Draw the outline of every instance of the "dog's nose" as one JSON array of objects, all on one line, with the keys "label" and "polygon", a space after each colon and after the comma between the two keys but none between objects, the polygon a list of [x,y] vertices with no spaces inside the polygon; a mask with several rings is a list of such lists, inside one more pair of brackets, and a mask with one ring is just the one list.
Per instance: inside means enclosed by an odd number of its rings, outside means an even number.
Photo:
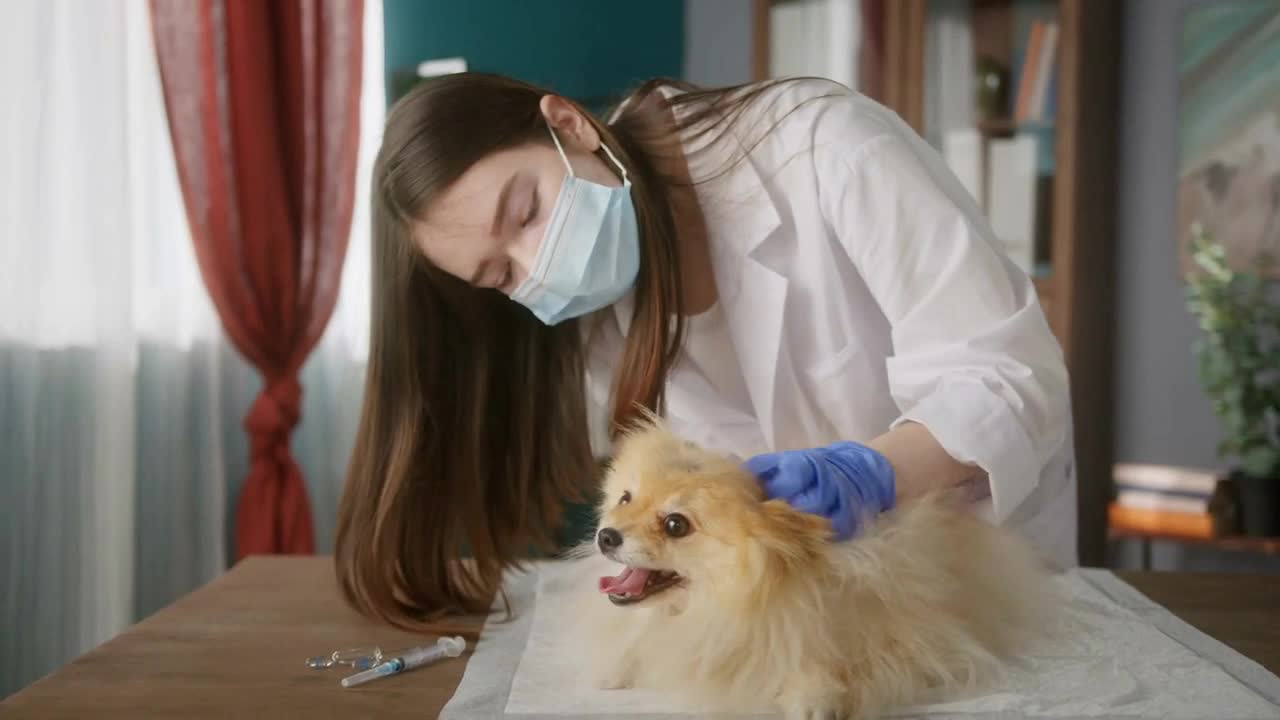
[{"label": "dog's nose", "polygon": [[603,528],[598,533],[597,541],[600,549],[604,552],[608,552],[617,549],[623,542],[623,538],[620,532],[613,528]]}]

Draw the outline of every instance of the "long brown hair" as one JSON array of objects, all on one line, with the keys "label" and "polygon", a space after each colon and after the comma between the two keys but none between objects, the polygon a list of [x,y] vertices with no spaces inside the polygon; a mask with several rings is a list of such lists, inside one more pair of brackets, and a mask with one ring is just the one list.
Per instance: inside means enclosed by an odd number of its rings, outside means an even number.
[{"label": "long brown hair", "polygon": [[[548,91],[502,76],[466,72],[423,81],[391,108],[372,181],[373,251],[372,333],[362,414],[339,510],[335,560],[339,580],[347,601],[364,613],[405,628],[431,630],[444,614],[483,612],[500,585],[502,572],[533,552],[552,550],[564,503],[591,498],[597,475],[586,420],[583,340],[577,320],[549,326],[495,290],[474,288],[431,265],[409,239],[408,223],[480,158],[521,144],[550,142],[539,102]],[[656,160],[671,137],[693,138],[727,129],[770,84],[703,90],[672,80],[653,80],[639,87],[607,126],[579,107],[629,172],[641,246],[634,313],[614,379],[610,429],[615,433],[646,412],[661,413],[666,378],[683,340],[679,254],[669,192],[682,179],[659,172]],[[682,91],[670,100],[654,101],[665,84]],[[689,108],[675,123],[671,110],[680,105]]]}]

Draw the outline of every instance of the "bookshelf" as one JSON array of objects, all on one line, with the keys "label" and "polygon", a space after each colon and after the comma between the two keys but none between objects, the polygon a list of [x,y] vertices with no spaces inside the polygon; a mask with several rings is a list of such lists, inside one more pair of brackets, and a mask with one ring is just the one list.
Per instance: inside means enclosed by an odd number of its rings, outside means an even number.
[{"label": "bookshelf", "polygon": [[[891,108],[944,154],[945,121],[955,122],[957,102],[972,101],[960,111],[981,147],[1020,137],[1034,138],[1037,160],[1034,225],[1029,237],[1031,257],[1023,257],[1052,330],[1062,346],[1071,375],[1078,482],[1080,561],[1095,566],[1105,561],[1111,480],[1113,411],[1111,358],[1116,128],[1122,3],[1111,0],[846,0],[861,9],[857,58],[858,88]],[[1030,40],[1029,29],[1036,20],[1056,26],[1053,79],[1043,91],[1053,112],[1020,117],[1015,112],[1021,70]],[[785,49],[772,42],[777,8],[815,0],[753,0],[753,69],[757,80],[769,77],[770,59]],[[1005,97],[996,112],[980,113],[976,72],[980,58],[1006,70]],[[983,151],[975,182],[978,188],[989,188],[990,153]],[[956,94],[967,82],[974,92]]]}]

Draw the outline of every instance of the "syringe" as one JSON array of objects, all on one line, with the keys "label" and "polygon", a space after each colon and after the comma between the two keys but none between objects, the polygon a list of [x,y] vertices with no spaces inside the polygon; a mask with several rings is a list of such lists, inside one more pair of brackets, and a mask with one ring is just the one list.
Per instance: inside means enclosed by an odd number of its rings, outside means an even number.
[{"label": "syringe", "polygon": [[451,638],[441,637],[435,645],[415,648],[365,671],[347,677],[341,680],[342,687],[352,687],[380,677],[384,677],[433,662],[443,657],[459,657],[466,647],[465,639],[459,635]]}]

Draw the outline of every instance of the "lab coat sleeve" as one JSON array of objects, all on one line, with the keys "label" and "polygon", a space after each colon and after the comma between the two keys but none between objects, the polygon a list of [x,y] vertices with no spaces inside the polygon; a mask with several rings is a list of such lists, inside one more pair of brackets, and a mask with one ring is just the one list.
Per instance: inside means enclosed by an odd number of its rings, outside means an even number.
[{"label": "lab coat sleeve", "polygon": [[824,214],[892,327],[893,354],[886,363],[890,388],[902,415],[893,426],[910,421],[924,425],[954,459],[981,467],[988,474],[993,520],[1005,522],[1035,488],[1044,466],[1067,439],[1069,418],[1068,381],[1061,349],[1050,330],[1030,278],[1000,251],[981,209],[931,149],[907,131],[890,128],[858,143],[836,139],[816,149],[814,156]]}]

